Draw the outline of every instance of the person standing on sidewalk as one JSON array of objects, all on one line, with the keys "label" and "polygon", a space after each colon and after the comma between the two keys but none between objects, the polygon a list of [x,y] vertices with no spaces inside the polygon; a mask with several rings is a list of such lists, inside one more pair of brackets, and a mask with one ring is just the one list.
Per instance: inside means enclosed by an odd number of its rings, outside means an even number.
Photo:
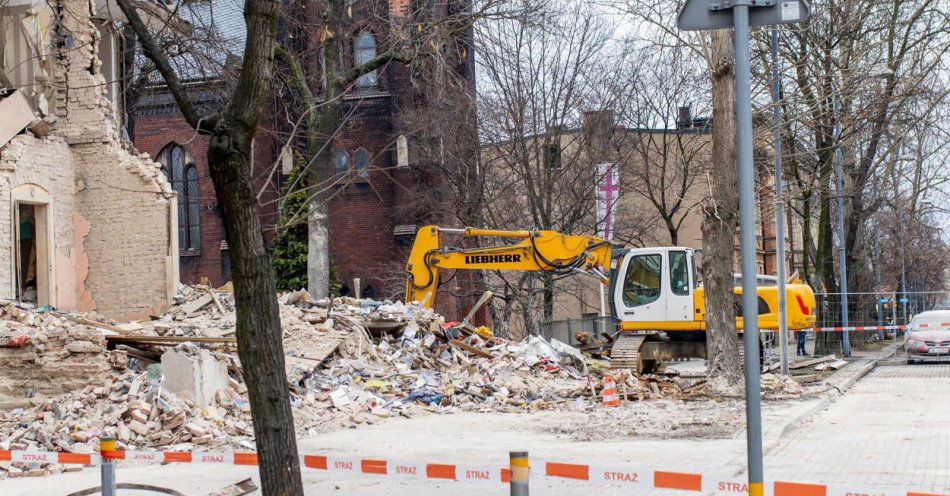
[{"label": "person standing on sidewalk", "polygon": [[796,332],[797,347],[796,352],[797,356],[806,356],[807,354],[805,347],[806,337],[806,331],[802,330]]}]

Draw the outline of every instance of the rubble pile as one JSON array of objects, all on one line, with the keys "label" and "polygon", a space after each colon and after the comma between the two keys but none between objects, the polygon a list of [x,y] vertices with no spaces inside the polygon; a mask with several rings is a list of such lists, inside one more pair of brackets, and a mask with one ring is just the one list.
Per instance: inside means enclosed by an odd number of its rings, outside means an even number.
[{"label": "rubble pile", "polygon": [[61,394],[100,380],[116,361],[121,359],[106,352],[104,335],[93,326],[82,323],[82,319],[71,320],[66,316],[22,309],[9,302],[2,302],[0,306],[0,410],[22,405],[31,398]]},{"label": "rubble pile", "polygon": [[[79,316],[3,303],[0,312],[0,393],[18,398],[21,404],[0,408],[0,449],[89,452],[103,435],[115,435],[120,449],[255,449],[250,409],[234,342],[235,320],[233,296],[228,288],[184,287],[170,310],[148,322],[107,323],[93,315]],[[494,337],[488,328],[445,322],[441,315],[419,305],[347,298],[313,300],[304,290],[278,295],[288,380],[297,432],[312,434],[378,422],[381,418],[462,411],[485,412],[525,412],[558,409],[576,413],[608,415],[615,410],[600,407],[605,372],[614,375],[621,400],[661,400],[708,399],[705,379],[675,372],[637,375],[627,371],[605,371],[605,364],[564,343],[533,336],[519,342]],[[804,388],[792,379],[766,374],[761,379],[766,398],[800,397]],[[0,478],[59,468],[0,463]],[[709,424],[701,418],[696,418],[696,429]],[[675,429],[686,420],[663,428]]]},{"label": "rubble pile", "polygon": [[161,378],[147,372],[127,371],[96,386],[91,385],[46,401],[31,408],[19,408],[0,415],[0,426],[16,428],[0,444],[3,449],[24,450],[36,449],[41,450],[88,452],[94,450],[98,439],[104,435],[114,436],[121,447],[169,447],[186,449],[201,446],[208,448],[222,446],[253,448],[250,410],[244,394],[244,386],[235,382],[229,389],[218,391],[213,405],[200,406],[163,388]]},{"label": "rubble pile", "polygon": [[765,373],[761,375],[760,380],[763,397],[770,399],[776,399],[799,398],[805,393],[805,388],[799,381],[795,380],[791,377],[778,374]]}]

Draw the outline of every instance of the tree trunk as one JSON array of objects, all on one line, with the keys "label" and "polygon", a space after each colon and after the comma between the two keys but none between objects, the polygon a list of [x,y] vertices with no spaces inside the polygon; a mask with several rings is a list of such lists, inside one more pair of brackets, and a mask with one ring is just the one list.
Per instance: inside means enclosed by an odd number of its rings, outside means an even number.
[{"label": "tree trunk", "polygon": [[664,216],[664,221],[666,225],[670,238],[672,246],[678,246],[678,227],[674,224],[672,216]]},{"label": "tree trunk", "polygon": [[736,227],[738,219],[738,183],[736,137],[734,58],[732,32],[727,30],[712,31],[709,64],[712,82],[713,121],[711,159],[713,170],[709,177],[711,182],[710,189],[716,193],[703,208],[703,260],[701,271],[703,276],[706,311],[707,373],[711,391],[717,394],[735,395],[741,379],[738,338],[735,325],[733,265],[734,261]]},{"label": "tree trunk", "polygon": [[318,199],[310,202],[308,209],[308,244],[307,273],[308,291],[313,297],[320,298],[329,296],[330,263],[329,250],[329,224],[327,202]]},{"label": "tree trunk", "polygon": [[[342,56],[343,37],[338,35],[343,29],[343,0],[333,0],[325,3],[319,11],[327,23],[319,61],[312,61],[310,65],[323,65],[310,70],[321,69],[324,83],[323,101],[319,101],[313,94],[307,91],[309,105],[321,108],[311,112],[307,130],[308,146],[308,157],[311,161],[305,184],[309,193],[313,195],[308,218],[308,290],[315,298],[329,296],[330,264],[330,238],[329,213],[330,183],[334,173],[332,158],[331,142],[342,121],[342,96],[346,89],[338,80],[338,75],[346,70]],[[360,288],[352,288],[354,295]]]},{"label": "tree trunk", "polygon": [[270,255],[265,246],[255,191],[250,178],[252,141],[272,82],[277,25],[281,4],[278,0],[248,0],[245,7],[247,39],[241,73],[233,98],[213,130],[208,149],[208,164],[220,209],[231,256],[236,313],[236,332],[239,356],[248,391],[259,460],[259,471],[263,493],[272,496],[303,496],[303,490],[285,367],[281,325],[275,291],[275,279]]},{"label": "tree trunk", "polygon": [[543,319],[547,321],[553,320],[554,313],[554,283],[553,276],[548,272],[542,272],[543,292]]},{"label": "tree trunk", "polygon": [[248,391],[260,465],[261,485],[267,495],[303,495],[294,426],[286,380],[281,328],[275,291],[275,282],[270,257],[265,248],[254,190],[245,171],[250,170],[250,136],[239,136],[231,129],[224,128],[215,133],[209,146],[208,162],[222,214],[228,244],[231,254],[236,313],[236,331],[239,355]]},{"label": "tree trunk", "polygon": [[811,228],[812,224],[811,211],[811,194],[805,191],[802,196],[802,280],[816,288],[815,282],[812,276],[810,267],[812,239],[811,238],[812,233]]}]

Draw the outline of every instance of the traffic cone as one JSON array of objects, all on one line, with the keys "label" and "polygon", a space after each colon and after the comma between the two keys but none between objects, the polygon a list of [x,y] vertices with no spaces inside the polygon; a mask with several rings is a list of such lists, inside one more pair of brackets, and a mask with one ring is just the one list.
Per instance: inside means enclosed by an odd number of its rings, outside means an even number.
[{"label": "traffic cone", "polygon": [[603,400],[602,402],[604,407],[616,407],[620,405],[620,401],[617,389],[615,377],[609,375],[604,377],[602,395]]}]

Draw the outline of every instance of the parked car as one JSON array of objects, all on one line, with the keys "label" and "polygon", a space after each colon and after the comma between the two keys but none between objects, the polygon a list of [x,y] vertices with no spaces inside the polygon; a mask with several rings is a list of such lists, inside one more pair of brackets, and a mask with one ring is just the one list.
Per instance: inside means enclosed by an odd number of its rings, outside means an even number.
[{"label": "parked car", "polygon": [[908,325],[906,340],[907,364],[918,362],[928,362],[950,360],[950,310],[936,310],[919,313],[915,316]]}]

